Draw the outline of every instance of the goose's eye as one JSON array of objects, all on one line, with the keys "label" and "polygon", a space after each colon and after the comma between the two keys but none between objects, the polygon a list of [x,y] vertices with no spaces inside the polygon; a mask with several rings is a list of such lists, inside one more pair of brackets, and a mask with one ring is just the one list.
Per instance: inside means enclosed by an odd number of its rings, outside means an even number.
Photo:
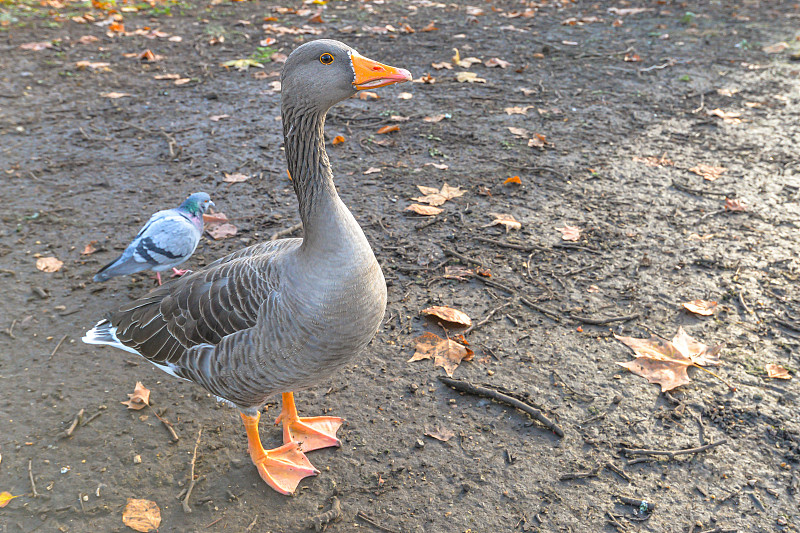
[{"label": "goose's eye", "polygon": [[321,55],[319,59],[321,63],[327,65],[331,64],[334,60],[334,57],[329,53],[325,53]]}]

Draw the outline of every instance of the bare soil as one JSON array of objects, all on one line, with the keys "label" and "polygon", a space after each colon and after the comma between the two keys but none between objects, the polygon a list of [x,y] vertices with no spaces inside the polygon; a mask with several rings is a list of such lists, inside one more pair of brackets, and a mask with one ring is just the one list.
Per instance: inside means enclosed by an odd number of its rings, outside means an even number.
[{"label": "bare soil", "polygon": [[[69,19],[89,13],[101,22],[108,14],[84,5],[5,2],[0,6],[0,288],[0,489],[19,496],[0,511],[1,532],[125,532],[121,514],[128,498],[153,499],[162,511],[161,531],[299,532],[337,496],[344,516],[326,531],[756,532],[797,531],[800,524],[800,429],[798,375],[785,382],[766,377],[765,363],[800,369],[800,63],[793,61],[800,10],[795,2],[522,2],[510,1],[462,3],[329,1],[319,23],[307,23],[308,14],[278,13],[273,2],[159,4],[123,14],[126,35]],[[92,273],[118,253],[152,212],[175,205],[189,193],[205,190],[240,231],[222,242],[206,237],[186,267],[196,268],[297,223],[296,202],[286,177],[279,124],[278,61],[240,72],[221,63],[254,56],[263,38],[277,38],[272,50],[285,54],[308,38],[342,39],[366,56],[436,80],[381,89],[377,100],[352,99],[330,112],[326,134],[347,139],[329,150],[340,192],[368,235],[388,281],[389,301],[385,324],[361,361],[314,391],[297,395],[302,413],[343,415],[342,446],[309,455],[321,475],[306,479],[292,498],[268,490],[249,461],[239,415],[189,383],[178,382],[130,353],[82,345],[80,338],[105,312],[151,288],[147,275],[92,284]],[[428,361],[409,363],[416,335],[446,332],[418,312],[431,304],[460,308],[481,324],[466,336],[476,358],[459,366],[453,377],[511,392],[537,406],[566,431],[563,439],[513,408],[452,390],[436,379],[445,372]],[[693,382],[669,393],[616,365],[632,355],[612,334],[672,337],[679,326],[707,344],[725,342],[718,374],[735,387],[691,369]],[[468,190],[432,219],[404,212],[420,186],[446,184]],[[177,443],[150,410],[130,411],[120,404],[138,380],[151,389],[153,409],[175,426]],[[679,450],[726,441],[699,453],[634,462],[620,448]],[[456,47],[463,57],[502,58],[511,66],[434,69],[431,64],[450,60]],[[444,268],[458,265],[490,268],[490,281],[445,279]],[[276,401],[267,405],[261,429],[265,445],[280,443]],[[189,515],[177,498],[187,484],[195,438],[202,427]],[[698,298],[720,302],[715,316],[698,318],[680,304]],[[700,163],[727,168],[714,182],[688,171]],[[65,263],[55,274],[36,270],[36,258],[53,256]],[[489,213],[512,214],[523,226],[505,233]],[[263,23],[295,29],[307,24],[319,34],[265,33]],[[579,242],[561,241],[564,224],[582,228]],[[19,48],[25,43],[56,40],[53,48],[37,51]],[[162,58],[150,64],[128,56],[148,49]],[[486,83],[457,83],[459,71],[472,71]],[[182,85],[153,78],[170,72],[191,80]],[[110,62],[108,69],[76,68],[77,61]],[[253,176],[243,183],[224,183],[225,172]],[[725,198],[744,201],[746,211],[725,210]],[[790,49],[767,54],[762,48],[784,41]],[[544,135],[545,147],[527,146],[533,134]],[[450,431],[455,435],[445,442],[424,435]],[[394,123],[400,131],[378,136],[377,129]],[[650,511],[619,496],[655,504]],[[612,12],[611,8],[647,8],[639,13]],[[528,129],[528,137],[515,136],[507,127]],[[526,9],[537,11],[533,17],[508,17]],[[81,409],[83,422],[64,435]],[[99,251],[80,255],[92,240]],[[502,185],[517,174],[522,185]],[[437,31],[419,31],[434,20]],[[515,105],[527,114],[506,114]]]}]

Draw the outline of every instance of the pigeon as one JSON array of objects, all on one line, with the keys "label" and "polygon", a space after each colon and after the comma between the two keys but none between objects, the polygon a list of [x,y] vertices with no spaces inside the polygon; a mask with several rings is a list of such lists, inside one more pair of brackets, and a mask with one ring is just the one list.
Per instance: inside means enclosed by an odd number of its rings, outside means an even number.
[{"label": "pigeon", "polygon": [[173,276],[184,275],[187,271],[174,268],[184,262],[194,253],[203,232],[203,215],[209,207],[215,206],[207,193],[199,192],[191,195],[178,208],[163,210],[155,213],[141,229],[119,258],[102,268],[92,279],[96,282],[102,282],[116,276],[129,275],[149,269],[155,271],[159,286],[162,284],[160,272],[173,269]]}]

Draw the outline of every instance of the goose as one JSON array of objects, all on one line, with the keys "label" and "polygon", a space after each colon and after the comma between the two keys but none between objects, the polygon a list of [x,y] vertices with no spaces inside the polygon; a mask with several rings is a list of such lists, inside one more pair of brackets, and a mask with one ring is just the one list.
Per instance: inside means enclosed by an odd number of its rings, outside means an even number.
[{"label": "goose", "polygon": [[[126,303],[95,325],[82,340],[87,343],[113,346],[143,356],[168,373],[193,382],[239,410],[247,434],[249,455],[263,481],[281,494],[291,494],[303,478],[318,474],[304,452],[341,444],[336,434],[344,420],[334,416],[299,417],[293,392],[315,386],[351,361],[370,343],[383,319],[388,295],[383,273],[359,224],[338,195],[324,144],[324,122],[328,109],[364,89],[371,89],[412,80],[410,72],[365,58],[343,43],[322,38],[297,47],[286,60],[281,78],[281,103],[285,154],[304,229],[304,237],[263,242],[235,252],[203,268],[157,288],[136,301]],[[284,445],[267,451],[262,447],[258,428],[261,409],[270,396],[281,393],[282,408],[276,422],[282,424]]]},{"label": "goose", "polygon": [[134,274],[148,269],[155,271],[158,285],[162,284],[160,272],[173,269],[173,276],[182,276],[188,271],[175,268],[190,258],[197,246],[203,233],[203,214],[214,205],[207,193],[199,192],[191,195],[176,208],[159,211],[152,216],[118,258],[100,269],[92,279],[96,282],[102,282],[117,276]]}]

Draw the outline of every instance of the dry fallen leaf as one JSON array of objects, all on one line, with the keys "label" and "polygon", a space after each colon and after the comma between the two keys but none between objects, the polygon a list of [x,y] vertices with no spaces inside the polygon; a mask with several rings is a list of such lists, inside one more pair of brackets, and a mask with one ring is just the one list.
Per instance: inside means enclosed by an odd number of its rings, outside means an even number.
[{"label": "dry fallen leaf", "polygon": [[227,114],[223,114],[221,115],[214,115],[209,117],[209,120],[216,122],[221,121],[219,120],[225,119],[230,117],[231,116]]},{"label": "dry fallen leaf", "polygon": [[789,44],[785,42],[779,42],[771,45],[765,46],[761,50],[766,53],[771,54],[779,53],[788,48],[789,48]]},{"label": "dry fallen leaf", "polygon": [[513,106],[504,108],[504,111],[509,115],[518,114],[527,115],[527,110],[533,108],[536,106]]},{"label": "dry fallen leaf", "polygon": [[438,206],[443,204],[447,201],[464,195],[466,191],[463,190],[459,187],[451,187],[445,183],[440,190],[433,187],[417,186],[420,191],[424,196],[420,197],[411,198],[412,200],[434,206]]},{"label": "dry fallen leaf", "polygon": [[475,275],[475,271],[469,268],[461,266],[446,266],[444,276],[447,279],[455,279],[460,281],[464,281],[471,277]]},{"label": "dry fallen leaf", "polygon": [[454,432],[447,429],[439,428],[432,430],[426,431],[425,434],[427,436],[443,442],[446,442],[456,435]]},{"label": "dry fallen leaf", "polygon": [[87,69],[105,71],[110,71],[110,63],[106,62],[92,62],[84,60],[82,61],[76,61],[75,67],[79,70],[85,70]]},{"label": "dry fallen leaf", "polygon": [[32,42],[19,45],[19,48],[25,50],[40,51],[54,47],[52,43],[48,41],[44,42]]},{"label": "dry fallen leaf", "polygon": [[742,113],[736,112],[727,112],[717,108],[706,113],[710,116],[715,116],[719,118],[723,119],[724,122],[732,124],[738,124],[742,122],[740,118]]},{"label": "dry fallen leaf", "polygon": [[398,94],[398,98],[401,99],[408,100],[413,98],[413,94],[408,92],[402,92]]},{"label": "dry fallen leaf", "polygon": [[153,78],[157,80],[176,80],[181,78],[180,74],[172,73],[168,73],[166,74],[154,75]]},{"label": "dry fallen leaf", "polygon": [[738,198],[735,199],[727,198],[726,197],[724,205],[724,209],[735,212],[741,212],[746,211],[746,206],[742,199]]},{"label": "dry fallen leaf", "polygon": [[414,203],[405,208],[406,211],[410,211],[424,216],[434,216],[440,214],[443,210],[440,208],[429,205],[426,206]]},{"label": "dry fallen leaf", "polygon": [[418,31],[423,32],[437,31],[439,29],[435,26],[435,22],[430,22],[428,25]]},{"label": "dry fallen leaf", "polygon": [[139,410],[149,405],[150,390],[144,387],[142,383],[137,381],[135,387],[133,394],[128,394],[130,400],[119,402],[128,407],[128,409]]},{"label": "dry fallen leaf", "polygon": [[332,145],[337,145],[345,142],[345,137],[340,135],[337,136],[336,135],[332,141]]},{"label": "dry fallen leaf", "polygon": [[449,168],[447,164],[431,162],[429,162],[424,164],[424,166],[432,166],[440,170],[445,170]]},{"label": "dry fallen leaf", "polygon": [[528,146],[531,147],[544,148],[548,146],[552,146],[552,143],[548,142],[545,135],[536,133],[528,140]]},{"label": "dry fallen leaf", "polygon": [[477,83],[486,83],[486,80],[483,78],[479,78],[476,73],[468,72],[458,72],[456,75],[456,79],[458,82]]},{"label": "dry fallen leaf", "polygon": [[238,230],[233,224],[229,223],[227,216],[221,212],[210,214],[204,214],[203,218],[205,225],[205,230],[214,240],[220,240],[234,236],[237,234]]},{"label": "dry fallen leaf", "polygon": [[107,98],[113,99],[117,99],[125,97],[131,97],[132,95],[127,93],[115,92],[108,92],[106,93],[101,93],[100,96]]},{"label": "dry fallen leaf", "polygon": [[682,305],[685,309],[692,313],[703,316],[709,316],[713,315],[717,308],[718,304],[716,301],[709,301],[697,299],[695,300],[682,303]]},{"label": "dry fallen leaf", "polygon": [[507,128],[510,132],[511,133],[516,136],[526,138],[530,135],[529,131],[523,128],[513,127],[507,127]]},{"label": "dry fallen leaf", "polygon": [[377,167],[370,167],[365,171],[364,170],[363,175],[368,175],[381,172],[381,168]]},{"label": "dry fallen leaf", "polygon": [[503,181],[504,186],[505,185],[510,184],[516,184],[521,185],[521,181],[520,176],[516,175],[511,177],[510,177]]},{"label": "dry fallen leaf", "polygon": [[641,56],[635,53],[628,53],[623,57],[623,61],[628,62],[641,62],[642,60]]},{"label": "dry fallen leaf", "polygon": [[765,364],[768,378],[788,380],[792,378],[787,369],[780,365],[772,363]]},{"label": "dry fallen leaf", "polygon": [[0,508],[2,508],[6,506],[11,500],[20,496],[21,495],[13,495],[6,491],[2,491],[4,492],[0,492]]},{"label": "dry fallen leaf", "polygon": [[521,229],[522,225],[512,215],[508,214],[492,213],[488,213],[495,219],[490,223],[482,227],[489,227],[497,225],[503,225],[507,233],[512,229],[517,230]]},{"label": "dry fallen leaf", "polygon": [[680,326],[678,332],[672,341],[667,341],[654,337],[643,339],[615,335],[615,338],[624,343],[634,351],[636,358],[632,361],[617,364],[626,368],[638,375],[646,378],[650,383],[658,383],[661,387],[662,393],[691,382],[687,372],[689,366],[719,365],[719,352],[722,348],[722,344],[711,347],[697,341],[688,335]]},{"label": "dry fallen leaf", "polygon": [[481,63],[480,59],[473,57],[469,57],[462,60],[458,49],[454,47],[454,55],[451,59],[452,63],[453,63],[463,68],[470,68],[473,64],[477,63]]},{"label": "dry fallen leaf", "polygon": [[561,228],[555,228],[562,232],[562,240],[575,242],[579,240],[581,231],[579,227],[566,225]]},{"label": "dry fallen leaf", "polygon": [[49,273],[55,272],[61,269],[63,262],[59,260],[55,257],[43,257],[36,260],[36,268],[41,271]]},{"label": "dry fallen leaf", "polygon": [[446,118],[450,118],[448,114],[439,114],[437,115],[424,117],[423,120],[425,122],[432,123],[436,123]]},{"label": "dry fallen leaf", "polygon": [[157,530],[161,522],[161,515],[160,510],[156,503],[149,500],[128,498],[126,507],[123,512],[122,518],[125,525],[137,531],[145,533]]},{"label": "dry fallen leaf", "polygon": [[81,255],[90,255],[96,252],[97,250],[95,246],[96,245],[98,241],[97,240],[93,240],[86,244],[84,249],[81,253]]},{"label": "dry fallen leaf", "polygon": [[399,131],[400,129],[399,125],[394,124],[396,125],[388,125],[380,128],[376,133],[379,134],[385,134],[387,133]]},{"label": "dry fallen leaf", "polygon": [[250,179],[250,176],[239,173],[224,173],[223,181],[229,183],[237,183],[246,181]]},{"label": "dry fallen leaf", "polygon": [[700,164],[696,166],[689,169],[689,171],[701,176],[705,179],[709,181],[714,181],[720,177],[723,173],[727,171],[727,168],[714,166],[704,164]]},{"label": "dry fallen leaf", "polygon": [[221,66],[228,67],[232,67],[236,69],[241,71],[245,71],[252,67],[260,68],[264,68],[264,65],[257,60],[248,58],[243,58],[245,59],[240,59],[227,61],[221,64]]},{"label": "dry fallen leaf", "polygon": [[508,67],[511,63],[496,57],[495,57],[486,61],[484,64],[487,67],[498,67],[504,69]]},{"label": "dry fallen leaf", "polygon": [[432,306],[421,311],[422,314],[430,316],[437,317],[442,320],[459,326],[468,327],[472,325],[470,317],[461,311],[443,306]]},{"label": "dry fallen leaf", "polygon": [[674,166],[674,162],[663,155],[661,157],[651,156],[644,157],[634,156],[632,161],[644,163],[648,166],[656,167],[667,166]]},{"label": "dry fallen leaf", "polygon": [[448,62],[441,62],[437,63],[432,63],[431,65],[434,69],[439,70],[443,69],[452,70],[453,68],[452,64]]},{"label": "dry fallen leaf", "polygon": [[448,338],[443,339],[432,333],[428,332],[415,339],[415,352],[412,358],[407,361],[410,362],[433,358],[434,360],[434,366],[442,366],[447,374],[452,377],[454,371],[458,366],[461,361],[468,361],[473,358],[474,352],[470,349]]},{"label": "dry fallen leaf", "polygon": [[91,35],[85,35],[79,38],[78,38],[76,42],[80,44],[88,44],[99,41],[98,37]]}]

